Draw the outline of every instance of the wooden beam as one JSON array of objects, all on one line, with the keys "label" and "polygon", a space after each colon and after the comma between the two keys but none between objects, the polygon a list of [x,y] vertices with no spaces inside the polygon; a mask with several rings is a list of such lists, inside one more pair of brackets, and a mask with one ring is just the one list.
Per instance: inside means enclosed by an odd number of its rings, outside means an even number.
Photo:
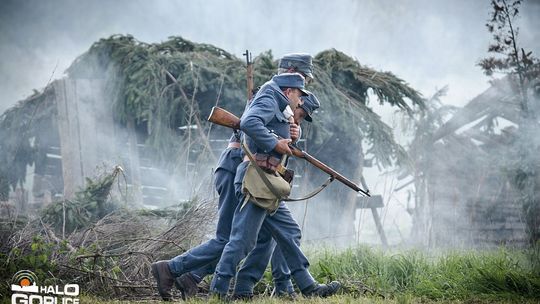
[{"label": "wooden beam", "polygon": [[371,209],[372,214],[376,227],[378,233],[384,248],[388,247],[387,239],[385,233],[383,229],[382,223],[379,215],[377,209],[378,208],[384,207],[383,199],[381,195],[373,195],[370,197],[358,196],[356,202],[357,208],[362,209]]},{"label": "wooden beam", "polygon": [[74,81],[64,78],[53,82],[55,94],[55,98],[57,107],[57,120],[60,142],[60,146],[62,157],[62,172],[64,188],[64,199],[73,199],[76,190],[83,185],[82,169],[80,153],[78,114],[76,109],[76,105],[73,101],[75,97]]},{"label": "wooden beam", "polygon": [[381,195],[372,195],[371,197],[359,196],[358,195],[356,203],[358,209],[382,208],[384,205]]}]

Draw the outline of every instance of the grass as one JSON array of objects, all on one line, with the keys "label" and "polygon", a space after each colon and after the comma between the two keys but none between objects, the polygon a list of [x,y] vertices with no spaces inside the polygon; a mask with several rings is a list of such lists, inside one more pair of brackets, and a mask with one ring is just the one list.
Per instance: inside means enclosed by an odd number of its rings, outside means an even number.
[{"label": "grass", "polygon": [[[540,302],[540,273],[537,266],[540,257],[537,250],[513,250],[504,248],[488,251],[457,251],[441,253],[433,257],[418,251],[408,251],[396,253],[387,253],[366,247],[359,247],[337,254],[328,250],[310,253],[311,266],[310,271],[319,282],[338,280],[344,283],[344,293],[353,297],[368,296],[373,298],[402,299],[420,299],[435,301],[465,301],[469,299],[492,301],[505,299],[511,301],[518,299]],[[266,274],[264,284],[270,284],[270,275]]]},{"label": "grass", "polygon": [[[508,299],[489,299],[473,298],[465,300],[431,300],[423,298],[414,297],[409,295],[402,295],[389,299],[385,299],[369,296],[357,297],[350,295],[339,295],[324,299],[308,299],[302,298],[295,300],[284,300],[266,297],[255,298],[249,302],[233,302],[236,303],[271,304],[294,303],[308,303],[321,304],[325,303],[344,304],[350,303],[367,304],[411,304],[415,303],[428,304],[434,303],[441,304],[445,303],[452,304],[486,304],[497,303],[501,304],[506,303],[517,303],[530,304],[539,303],[537,300],[520,298]],[[111,304],[134,303],[135,301],[108,301],[89,296],[84,296],[80,298],[80,303],[89,304]],[[200,304],[199,303],[212,303],[217,304],[223,302],[213,299],[208,299],[196,299],[187,301],[182,303]],[[156,300],[147,300],[145,301],[136,301],[141,303],[167,303]]]},{"label": "grass", "polygon": [[[518,250],[502,248],[497,250],[479,251],[472,250],[431,253],[416,251],[385,252],[367,247],[360,247],[336,253],[332,250],[308,250],[311,263],[310,271],[319,282],[338,280],[342,282],[344,286],[340,294],[327,299],[297,299],[296,303],[395,303],[399,304],[414,303],[472,303],[476,304],[487,303],[540,303],[540,252],[537,248],[526,250]],[[81,296],[80,303],[110,304],[115,303],[132,303],[136,301],[107,301],[91,295]],[[271,286],[271,271],[267,270],[263,279],[256,287],[261,294]],[[258,296],[250,303],[282,303],[291,301],[270,298],[266,296]],[[215,299],[197,298],[187,303],[219,303]],[[135,302],[157,303],[161,301],[153,300],[143,300]]]}]

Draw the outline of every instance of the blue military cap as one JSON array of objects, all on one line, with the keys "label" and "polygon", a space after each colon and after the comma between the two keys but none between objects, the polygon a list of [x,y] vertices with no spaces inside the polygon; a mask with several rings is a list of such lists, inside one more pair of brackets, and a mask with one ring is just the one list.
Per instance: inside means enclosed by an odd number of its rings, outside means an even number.
[{"label": "blue military cap", "polygon": [[299,106],[306,112],[305,120],[309,121],[307,122],[312,122],[312,118],[311,116],[315,110],[316,110],[320,107],[320,103],[316,96],[312,93],[308,91],[309,94],[306,96],[302,96],[301,98],[303,102],[303,104]]},{"label": "blue military cap", "polygon": [[279,68],[289,69],[292,68],[299,72],[300,72],[313,79],[314,78],[312,72],[313,71],[312,56],[306,53],[293,53],[291,54],[287,54],[282,57],[279,63]]},{"label": "blue military cap", "polygon": [[305,85],[305,80],[303,76],[301,74],[297,73],[284,73],[277,75],[273,76],[272,81],[273,81],[281,88],[298,88],[305,96],[310,95],[308,91],[304,89]]}]

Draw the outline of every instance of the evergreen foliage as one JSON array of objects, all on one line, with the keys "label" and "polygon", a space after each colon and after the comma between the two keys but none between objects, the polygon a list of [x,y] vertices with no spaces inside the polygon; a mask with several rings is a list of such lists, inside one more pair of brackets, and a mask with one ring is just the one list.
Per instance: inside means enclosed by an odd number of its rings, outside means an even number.
[{"label": "evergreen foliage", "polygon": [[[196,163],[215,160],[209,148],[208,135],[226,134],[230,131],[213,127],[205,120],[212,106],[219,105],[240,116],[245,106],[245,68],[242,60],[213,45],[195,43],[179,37],[172,37],[164,42],[150,44],[138,41],[131,36],[116,35],[97,41],[66,70],[69,78],[105,79],[113,103],[114,117],[118,123],[125,124],[133,123],[140,130],[144,130],[146,141],[163,161],[191,159]],[[368,106],[371,92],[382,103],[388,103],[410,113],[415,105],[424,106],[420,94],[390,72],[379,72],[361,65],[354,59],[336,50],[326,50],[314,57],[316,83],[308,88],[318,95],[323,104],[315,121],[313,132],[306,132],[311,149],[323,160],[333,159],[332,165],[339,170],[351,171],[358,166],[358,155],[362,140],[367,140],[366,152],[372,155],[378,165],[387,166],[406,157],[403,148],[394,141],[392,131]],[[50,124],[55,112],[55,106],[44,97],[53,89],[49,86],[45,92],[23,101],[16,107],[7,111],[0,119],[0,140],[5,144],[0,151],[0,158],[18,170],[3,167],[0,173],[0,190],[6,197],[8,187],[24,180],[27,166],[44,156],[36,154],[36,147],[30,144],[38,142],[44,124]],[[255,85],[261,85],[277,71],[277,62],[268,50],[254,59]],[[191,150],[202,151],[197,155],[190,155]],[[348,148],[349,155],[343,154],[343,148]],[[337,152],[345,156],[336,159]]]}]

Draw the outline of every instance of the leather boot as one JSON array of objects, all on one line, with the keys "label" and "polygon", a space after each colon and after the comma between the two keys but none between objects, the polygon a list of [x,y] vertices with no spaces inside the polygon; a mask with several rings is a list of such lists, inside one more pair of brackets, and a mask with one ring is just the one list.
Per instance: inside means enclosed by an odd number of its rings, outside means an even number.
[{"label": "leather boot", "polygon": [[164,301],[171,301],[172,299],[171,290],[173,285],[174,279],[170,271],[168,264],[169,260],[164,260],[153,263],[151,266],[151,271],[155,279],[156,279],[158,291],[160,295]]},{"label": "leather boot", "polygon": [[182,299],[186,300],[193,297],[197,294],[198,290],[198,282],[194,276],[190,273],[186,273],[180,276],[181,277],[176,278],[174,282],[176,287],[181,291]]},{"label": "leather boot", "polygon": [[306,297],[320,297],[322,298],[331,296],[337,293],[337,292],[341,287],[342,286],[340,282],[334,281],[327,284],[315,284],[310,287],[303,290],[302,289],[302,294]]}]

